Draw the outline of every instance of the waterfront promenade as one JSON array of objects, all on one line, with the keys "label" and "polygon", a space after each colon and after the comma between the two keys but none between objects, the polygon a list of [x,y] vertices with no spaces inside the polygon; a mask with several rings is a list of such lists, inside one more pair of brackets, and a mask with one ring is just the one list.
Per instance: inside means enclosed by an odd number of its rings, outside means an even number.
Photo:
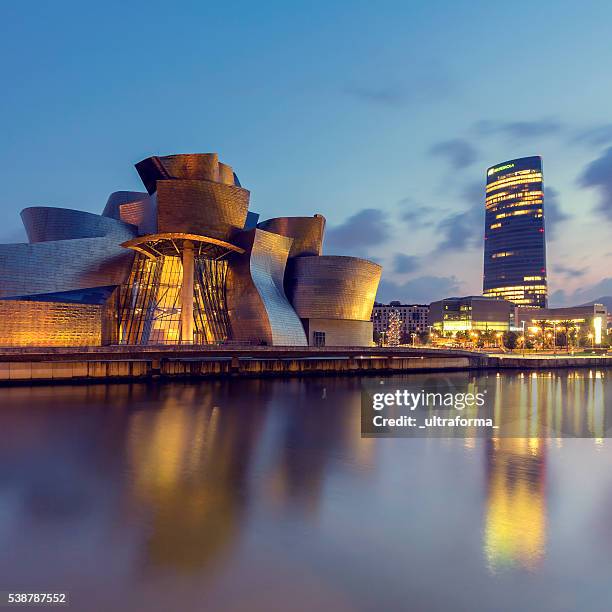
[{"label": "waterfront promenade", "polygon": [[605,367],[612,366],[612,358],[604,355],[591,356],[579,355],[530,355],[522,356],[518,353],[492,354],[453,349],[394,347],[379,348],[347,347],[303,348],[252,346],[218,347],[108,346],[77,348],[38,348],[0,349],[0,384],[18,384],[60,382],[97,382],[101,381],[194,378],[330,375],[357,375],[398,374],[404,372],[526,369],[530,370],[560,368]]}]

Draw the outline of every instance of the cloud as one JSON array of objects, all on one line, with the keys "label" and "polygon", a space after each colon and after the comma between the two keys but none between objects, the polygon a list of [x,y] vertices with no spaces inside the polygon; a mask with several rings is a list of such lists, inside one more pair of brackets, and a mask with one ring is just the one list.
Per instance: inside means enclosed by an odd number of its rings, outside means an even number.
[{"label": "cloud", "polygon": [[606,145],[612,143],[612,124],[603,124],[579,130],[572,140],[578,143],[596,147]]},{"label": "cloud", "polygon": [[594,188],[598,190],[600,194],[600,200],[596,210],[604,216],[607,220],[612,221],[612,147],[608,147],[599,157],[588,164],[579,178],[578,182],[580,186],[588,188]]},{"label": "cloud", "polygon": [[549,118],[529,121],[506,121],[484,120],[478,122],[474,124],[474,129],[479,135],[488,136],[502,135],[512,139],[520,139],[540,137],[553,135],[558,133],[563,129],[563,125],[559,121]]},{"label": "cloud", "polygon": [[556,290],[550,294],[548,299],[549,307],[559,307],[567,305],[567,296],[565,290]]},{"label": "cloud", "polygon": [[587,270],[586,268],[575,268],[558,264],[552,267],[553,272],[557,274],[563,275],[568,277],[575,278],[579,277],[585,274]]},{"label": "cloud", "polygon": [[572,293],[568,293],[563,290],[555,291],[550,297],[550,303],[555,305],[570,306],[580,305],[594,301],[607,296],[612,296],[612,277],[608,277],[603,279],[592,285],[580,288]]},{"label": "cloud", "polygon": [[[477,180],[465,185],[460,194],[460,198],[471,205],[468,209],[448,214],[437,224],[437,230],[442,239],[434,251],[456,251],[474,248],[482,248],[483,241],[485,210],[484,203],[484,180]],[[554,237],[558,224],[570,218],[560,207],[558,191],[551,187],[545,187],[546,227],[551,239]]]},{"label": "cloud", "polygon": [[412,272],[420,266],[420,259],[418,256],[403,254],[405,253],[396,253],[393,257],[393,272],[400,274],[404,274]]},{"label": "cloud", "polygon": [[366,251],[372,246],[381,247],[391,236],[391,227],[388,221],[389,214],[381,209],[369,208],[360,210],[339,225],[331,227],[326,231],[325,245],[328,250],[341,254],[352,253],[358,251]]},{"label": "cloud", "polygon": [[478,158],[478,153],[476,149],[471,143],[464,139],[460,138],[456,138],[435,143],[428,151],[431,156],[444,158],[451,166],[457,169],[461,169],[466,168],[473,164]]},{"label": "cloud", "polygon": [[382,79],[377,82],[369,83],[360,82],[347,84],[344,88],[344,93],[358,100],[372,105],[390,108],[397,108],[435,102],[445,99],[455,88],[455,83],[443,67],[435,67],[430,64],[426,72],[409,74],[401,81],[394,76],[390,76],[387,80]]},{"label": "cloud", "polygon": [[462,199],[468,203],[474,205],[477,203],[484,208],[485,192],[485,180],[483,179],[473,181],[465,185],[460,194],[461,199]]},{"label": "cloud", "polygon": [[400,211],[399,215],[401,220],[407,222],[411,228],[426,227],[433,225],[433,220],[430,218],[437,213],[435,207],[427,206],[417,203],[412,197],[408,197],[399,201]]},{"label": "cloud", "polygon": [[393,300],[397,300],[407,303],[428,303],[451,296],[459,291],[462,283],[454,276],[449,277],[423,276],[409,280],[403,283],[397,283],[388,279],[383,276],[379,288],[377,296],[377,301],[387,303]]},{"label": "cloud", "polygon": [[559,201],[559,192],[555,189],[551,187],[545,187],[544,192],[544,206],[546,230],[550,240],[556,238],[556,231],[558,224],[569,219],[570,215],[567,214],[561,209]]},{"label": "cloud", "polygon": [[403,85],[396,85],[368,86],[352,85],[345,87],[344,92],[362,101],[377,105],[391,107],[399,107],[404,106],[410,102],[411,97]]},{"label": "cloud", "polygon": [[442,237],[442,239],[433,252],[445,251],[462,250],[477,247],[482,247],[484,227],[484,206],[478,202],[466,210],[450,214],[439,222],[437,229]]},{"label": "cloud", "polygon": [[[434,255],[441,251],[454,251],[475,248],[482,248],[483,241],[485,210],[484,206],[485,192],[484,179],[478,179],[465,184],[459,193],[459,198],[469,204],[469,208],[448,213],[437,223],[436,230],[441,240],[432,252]],[[440,217],[439,210],[436,216]]]}]

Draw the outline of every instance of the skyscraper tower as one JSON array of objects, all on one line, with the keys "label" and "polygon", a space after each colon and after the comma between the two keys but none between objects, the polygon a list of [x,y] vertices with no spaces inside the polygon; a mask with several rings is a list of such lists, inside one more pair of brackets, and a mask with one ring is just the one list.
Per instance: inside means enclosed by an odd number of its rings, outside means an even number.
[{"label": "skyscraper tower", "polygon": [[547,307],[547,287],[546,256],[543,203],[544,198],[541,156],[534,156],[503,162],[487,169],[485,228],[483,292],[484,296],[504,298],[522,307]]}]

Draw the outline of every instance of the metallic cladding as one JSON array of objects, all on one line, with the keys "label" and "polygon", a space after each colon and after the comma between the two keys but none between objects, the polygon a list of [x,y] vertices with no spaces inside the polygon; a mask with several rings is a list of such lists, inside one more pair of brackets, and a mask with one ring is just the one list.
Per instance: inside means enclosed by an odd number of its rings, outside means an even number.
[{"label": "metallic cladding", "polygon": [[102,215],[106,217],[111,217],[117,220],[121,220],[120,211],[121,205],[132,202],[136,202],[146,200],[149,196],[148,192],[118,191],[110,194],[104,209]]},{"label": "metallic cladding", "polygon": [[0,302],[0,321],[11,322],[0,325],[0,346],[7,347],[34,346],[47,347],[100,345],[103,341],[102,334],[103,306],[84,304],[68,304],[48,302],[6,300]]},{"label": "metallic cladding", "polygon": [[288,296],[300,319],[348,319],[366,321],[370,319],[382,269],[378,264],[360,258],[341,256],[311,256],[292,259],[288,268],[285,284],[288,289]]},{"label": "metallic cladding", "polygon": [[289,258],[302,256],[315,255],[321,255],[322,251],[323,238],[326,219],[321,215],[316,215],[312,217],[279,217],[266,220],[259,223],[258,228],[288,237],[293,238],[293,240],[289,254]]},{"label": "metallic cladding", "polygon": [[230,256],[227,283],[227,300],[233,340],[285,346],[307,346],[307,340],[302,324],[286,297],[283,287],[283,281],[286,263],[292,239],[259,229],[242,232],[237,238],[237,243],[247,250],[248,256]]},{"label": "metallic cladding", "polygon": [[217,153],[208,153],[206,154],[181,154],[166,156],[154,156],[137,163],[136,168],[149,194],[153,194],[157,188],[157,181],[166,180],[202,180],[229,185],[240,186],[231,166],[219,162]]},{"label": "metallic cladding", "polygon": [[157,203],[157,227],[159,233],[182,232],[209,236],[230,242],[235,231],[243,228],[246,221],[250,195],[249,191],[238,187],[200,180],[162,180],[157,183],[156,199]]},{"label": "metallic cladding", "polygon": [[104,236],[116,233],[117,229],[117,220],[87,212],[63,208],[45,207],[30,207],[22,210],[21,217],[30,243],[34,243],[83,238],[92,238]]},{"label": "metallic cladding", "polygon": [[[248,212],[250,192],[242,188],[231,166],[219,162],[216,153],[146,158],[136,166],[148,192],[119,191],[110,195],[102,215],[60,208],[32,207],[21,212],[30,243],[0,245],[0,344],[16,346],[64,346],[126,341],[120,331],[127,302],[120,297],[141,293],[143,305],[162,298],[149,292],[157,286],[181,291],[178,256],[187,242],[193,242],[195,263],[195,343],[233,341],[282,346],[308,346],[304,325],[327,335],[328,343],[369,344],[369,319],[382,268],[376,264],[355,257],[321,257],[325,218],[318,214],[313,217],[280,217],[257,223],[257,215]],[[160,302],[164,316],[181,317],[181,308],[176,300],[169,307]],[[176,260],[172,271],[152,264],[159,259]],[[135,319],[150,320],[130,302]],[[139,272],[152,267],[152,280]],[[178,334],[167,334],[170,341],[180,338]],[[133,268],[134,250],[140,253]]]},{"label": "metallic cladding", "polygon": [[[57,219],[64,218],[73,222],[79,219],[81,223],[75,231],[79,237],[85,235],[90,237],[66,238],[29,244],[14,244],[0,245],[0,298],[19,297],[118,285],[125,280],[131,267],[133,253],[121,247],[121,243],[135,236],[137,232],[133,226],[105,217],[77,211],[65,211],[52,218]],[[39,229],[35,220],[42,218],[35,212],[26,214],[35,239],[51,235],[63,235],[64,231],[54,222],[46,230],[43,222]]]},{"label": "metallic cladding", "polygon": [[118,191],[111,194],[108,199],[102,215],[134,225],[138,227],[138,234],[157,233],[156,203],[155,198],[150,196],[147,192]]}]

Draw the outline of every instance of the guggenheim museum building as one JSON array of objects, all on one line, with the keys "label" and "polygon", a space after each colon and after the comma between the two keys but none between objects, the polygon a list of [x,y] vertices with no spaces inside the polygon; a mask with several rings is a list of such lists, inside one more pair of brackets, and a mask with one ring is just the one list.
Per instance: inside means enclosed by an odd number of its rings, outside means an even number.
[{"label": "guggenheim museum building", "polygon": [[354,257],[321,255],[326,218],[318,214],[311,217],[281,217],[260,221],[258,214],[248,211],[250,192],[242,186],[233,170],[213,153],[150,157],[135,165],[146,191],[112,193],[101,215],[64,208],[30,206],[21,212],[29,243],[0,245],[0,346],[190,345],[233,344],[280,346],[367,346],[372,344],[371,312],[381,274],[380,265]]}]

